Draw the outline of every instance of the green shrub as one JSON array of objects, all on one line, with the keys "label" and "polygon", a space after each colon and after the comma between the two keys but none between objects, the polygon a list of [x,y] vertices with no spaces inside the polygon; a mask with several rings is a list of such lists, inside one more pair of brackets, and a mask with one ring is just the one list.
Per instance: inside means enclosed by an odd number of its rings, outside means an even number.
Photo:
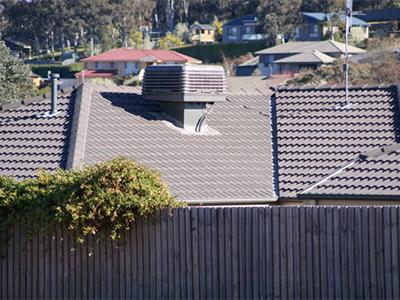
[{"label": "green shrub", "polygon": [[47,78],[48,74],[48,70],[49,71],[53,73],[58,73],[63,78],[67,77],[68,75],[72,75],[83,70],[84,68],[84,64],[79,62],[78,63],[74,63],[69,65],[39,65],[31,64],[30,66],[32,70],[32,72],[41,76],[42,77]]},{"label": "green shrub", "polygon": [[51,87],[52,86],[48,85],[44,87],[39,89],[35,90],[35,92],[37,96],[41,96],[43,95],[51,92]]},{"label": "green shrub", "polygon": [[268,47],[265,41],[261,41],[257,42],[249,42],[226,44],[199,45],[184,47],[177,48],[171,49],[175,51],[209,63],[221,63],[223,59],[222,58],[222,53],[224,53],[226,57],[231,58],[236,58],[249,52],[252,53],[259,51]]},{"label": "green shrub", "polygon": [[[357,63],[349,62],[349,83],[354,85],[377,84],[386,84],[395,83],[400,81],[400,63],[394,60],[390,61],[369,63]],[[345,75],[343,69],[343,59],[337,59],[330,65],[323,66],[315,70],[306,70],[300,72],[299,76],[287,81],[285,85],[291,85],[298,86],[310,84],[312,85],[329,84],[343,84]]]},{"label": "green shrub", "polygon": [[46,171],[39,172],[36,178],[19,182],[9,177],[0,177],[0,224],[3,230],[14,224],[24,227],[29,235],[42,231],[50,233],[56,228],[65,227],[75,232],[78,242],[82,243],[88,234],[95,234],[98,238],[102,237],[101,233],[107,232],[112,239],[119,238],[122,231],[128,230],[133,222],[140,217],[148,216],[162,209],[182,205],[172,197],[165,182],[161,180],[160,174],[146,167],[124,158],[118,158],[91,166],[87,166],[81,170],[58,170],[54,175]]}]

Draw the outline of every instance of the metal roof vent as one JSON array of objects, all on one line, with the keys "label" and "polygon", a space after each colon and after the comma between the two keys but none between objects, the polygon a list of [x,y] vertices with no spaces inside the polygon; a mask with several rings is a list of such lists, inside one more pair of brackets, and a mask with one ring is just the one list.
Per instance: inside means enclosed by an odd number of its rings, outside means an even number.
[{"label": "metal roof vent", "polygon": [[155,65],[146,67],[142,87],[142,95],[145,100],[161,101],[163,104],[163,112],[173,118],[175,125],[188,130],[200,132],[207,116],[211,111],[207,112],[206,107],[206,103],[214,104],[214,102],[225,101],[226,93],[226,85],[224,69],[220,66],[200,65]]}]

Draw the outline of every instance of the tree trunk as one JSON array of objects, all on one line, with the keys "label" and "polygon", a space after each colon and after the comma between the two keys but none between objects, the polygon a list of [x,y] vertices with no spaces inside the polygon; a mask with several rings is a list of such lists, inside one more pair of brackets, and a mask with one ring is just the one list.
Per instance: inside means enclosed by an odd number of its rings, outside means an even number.
[{"label": "tree trunk", "polygon": [[55,60],[54,53],[54,33],[52,30],[50,33],[51,46],[52,62],[56,61]]},{"label": "tree trunk", "polygon": [[90,39],[90,56],[94,56],[94,45],[93,36],[91,36]]},{"label": "tree trunk", "polygon": [[190,0],[183,0],[184,15],[185,19],[185,22],[188,26],[189,24],[189,19],[188,15],[189,11]]},{"label": "tree trunk", "polygon": [[66,53],[65,52],[65,37],[64,32],[61,31],[59,35],[60,40],[61,44],[62,54]]},{"label": "tree trunk", "polygon": [[174,0],[168,0],[167,14],[169,29],[170,32],[173,32],[174,28]]},{"label": "tree trunk", "polygon": [[35,30],[33,30],[33,32],[35,40],[35,52],[37,56],[37,60],[39,60],[40,48],[39,40],[38,38]]},{"label": "tree trunk", "polygon": [[79,33],[77,32],[75,33],[74,44],[74,53],[77,53],[77,50],[79,38]]}]

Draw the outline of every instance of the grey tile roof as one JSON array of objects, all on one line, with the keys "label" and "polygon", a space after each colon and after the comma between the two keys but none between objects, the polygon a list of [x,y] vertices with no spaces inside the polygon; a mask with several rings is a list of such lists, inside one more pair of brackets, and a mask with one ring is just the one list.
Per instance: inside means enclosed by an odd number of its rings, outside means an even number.
[{"label": "grey tile roof", "polygon": [[274,63],[327,63],[331,63],[335,60],[334,58],[323,53],[317,50],[312,50],[314,51],[306,51],[306,52],[294,55],[274,61]]},{"label": "grey tile roof", "polygon": [[400,137],[400,124],[398,94],[398,86],[352,87],[349,91],[350,106],[344,106],[344,89],[340,87],[330,87],[280,88],[272,99],[276,104],[279,177],[279,197],[294,197],[301,191],[330,174],[356,157],[359,153],[398,142]]},{"label": "grey tile roof", "polygon": [[0,111],[0,175],[13,176],[20,179],[29,178],[34,176],[38,168],[42,168],[47,170],[52,171],[58,168],[65,168],[68,149],[68,142],[71,125],[73,104],[75,97],[75,92],[65,95],[58,96],[58,109],[60,113],[56,116],[49,118],[38,117],[37,116],[50,110],[50,100],[41,98],[29,99],[16,104],[4,105]]},{"label": "grey tile roof", "polygon": [[260,93],[237,95],[230,95],[227,102],[217,103],[207,122],[208,126],[212,129],[209,134],[186,134],[171,125],[161,114],[161,104],[157,102],[144,101],[137,89],[125,87],[100,87],[85,84],[80,105],[83,110],[81,122],[86,118],[87,128],[76,129],[78,138],[74,141],[77,153],[71,166],[75,167],[83,159],[86,163],[91,164],[111,158],[123,155],[156,169],[161,173],[178,199],[193,200],[223,200],[270,199],[274,197],[273,189],[269,110],[269,99]]},{"label": "grey tile roof", "polygon": [[212,25],[208,24],[195,24],[190,27],[191,30],[196,29],[210,30],[214,30],[216,28]]},{"label": "grey tile roof", "polygon": [[[254,53],[257,55],[264,54],[280,54],[293,53],[293,54],[306,52],[308,51],[317,50],[323,53],[328,53],[345,54],[345,44],[330,40],[328,41],[289,42],[281,45],[271,47]],[[366,51],[362,49],[352,46],[348,46],[348,50],[350,54],[364,53]]]},{"label": "grey tile roof", "polygon": [[249,15],[243,16],[228,22],[223,25],[222,27],[235,26],[242,26],[246,24],[253,23],[253,24],[257,23],[257,16],[256,14],[253,14]]},{"label": "grey tile roof", "polygon": [[312,198],[341,198],[350,199],[356,197],[378,200],[389,199],[400,199],[400,144],[395,144],[388,147],[375,150],[361,154],[355,159],[317,183],[300,193],[299,197]]}]

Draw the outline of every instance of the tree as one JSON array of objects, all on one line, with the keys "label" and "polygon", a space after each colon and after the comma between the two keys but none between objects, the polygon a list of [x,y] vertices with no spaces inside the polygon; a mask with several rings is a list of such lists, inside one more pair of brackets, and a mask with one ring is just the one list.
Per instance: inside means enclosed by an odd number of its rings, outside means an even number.
[{"label": "tree", "polygon": [[301,6],[301,11],[306,12],[313,12],[332,13],[337,12],[344,11],[346,7],[346,0],[303,0],[303,2]]},{"label": "tree", "polygon": [[[377,84],[388,84],[400,81],[400,63],[395,59],[383,62],[376,60],[371,63],[357,63],[349,62],[349,83],[354,85]],[[309,70],[301,71],[299,76],[291,80],[287,81],[287,85],[303,85],[310,84],[314,85],[327,84],[343,84],[344,82],[343,59],[338,59],[331,65],[324,66],[316,70]]]},{"label": "tree", "polygon": [[191,33],[186,24],[182,23],[178,23],[175,27],[174,34],[175,36],[184,42],[187,43],[191,42]]},{"label": "tree", "polygon": [[293,36],[295,32],[295,28],[300,24],[302,19],[300,12],[301,0],[284,0],[280,1],[272,0],[261,0],[259,6],[257,10],[259,19],[262,25],[264,30],[268,35],[270,40],[276,41],[279,35],[282,35],[289,38]]},{"label": "tree", "polygon": [[173,34],[171,32],[167,32],[166,35],[166,37],[159,40],[158,44],[158,48],[161,49],[166,49],[184,45],[184,42],[177,37]]},{"label": "tree", "polygon": [[23,62],[15,57],[12,56],[9,49],[5,46],[4,42],[0,41],[0,104],[5,104],[14,102],[19,101],[24,99],[35,95],[33,88],[33,83],[30,78],[31,71],[29,66],[23,64]]}]

